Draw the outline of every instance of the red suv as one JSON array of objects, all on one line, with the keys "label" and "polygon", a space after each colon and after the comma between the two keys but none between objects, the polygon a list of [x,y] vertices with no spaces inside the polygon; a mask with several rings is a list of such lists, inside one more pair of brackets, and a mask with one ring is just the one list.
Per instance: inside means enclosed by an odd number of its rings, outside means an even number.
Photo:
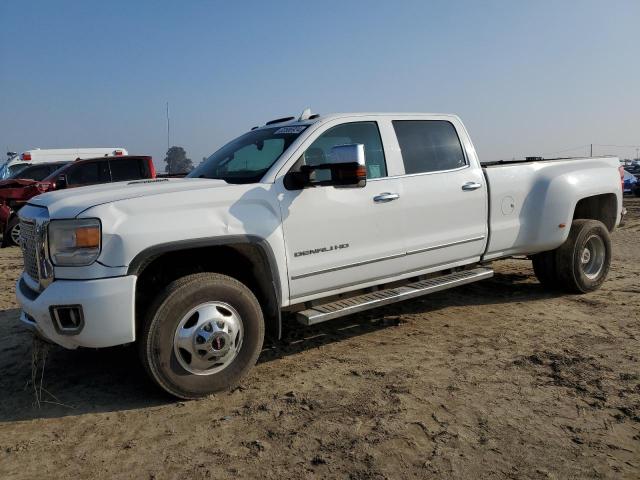
[{"label": "red suv", "polygon": [[156,173],[151,156],[116,156],[82,160],[69,163],[60,168],[41,181],[29,180],[6,180],[0,187],[0,230],[3,234],[2,247],[18,244],[20,228],[16,212],[33,197],[45,192],[65,188],[70,188],[114,182],[156,178]]}]

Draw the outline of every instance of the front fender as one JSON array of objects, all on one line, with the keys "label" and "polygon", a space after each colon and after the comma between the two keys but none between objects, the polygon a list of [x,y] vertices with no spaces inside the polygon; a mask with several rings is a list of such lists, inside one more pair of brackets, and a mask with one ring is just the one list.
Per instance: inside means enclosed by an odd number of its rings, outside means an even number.
[{"label": "front fender", "polygon": [[288,298],[284,245],[280,207],[272,184],[254,184],[250,185],[230,185],[222,188],[202,189],[126,199],[92,207],[81,213],[80,218],[100,218],[102,225],[102,250],[98,260],[93,266],[84,268],[66,269],[65,278],[89,278],[93,276],[91,270],[103,267],[127,273],[135,270],[144,256],[171,245],[207,245],[228,243],[232,240],[241,240],[247,242],[257,242],[268,247],[277,275],[275,282],[282,298]]}]

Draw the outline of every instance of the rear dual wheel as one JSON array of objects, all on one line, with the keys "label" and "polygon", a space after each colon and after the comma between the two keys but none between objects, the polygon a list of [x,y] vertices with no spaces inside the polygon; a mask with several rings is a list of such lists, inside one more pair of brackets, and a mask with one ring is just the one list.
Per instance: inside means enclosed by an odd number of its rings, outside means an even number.
[{"label": "rear dual wheel", "polygon": [[541,253],[531,256],[535,275],[545,287],[558,288],[573,293],[587,293],[598,289],[605,280],[610,268],[611,258],[611,244],[609,232],[601,221],[580,219],[573,221],[568,238],[562,245],[555,250]]},{"label": "rear dual wheel", "polygon": [[185,399],[201,398],[215,392],[226,390],[237,384],[256,362],[262,346],[264,335],[264,321],[260,306],[255,296],[245,285],[228,276],[211,273],[200,273],[187,276],[173,282],[159,295],[149,311],[139,343],[142,362],[150,377],[162,388],[174,396]]}]

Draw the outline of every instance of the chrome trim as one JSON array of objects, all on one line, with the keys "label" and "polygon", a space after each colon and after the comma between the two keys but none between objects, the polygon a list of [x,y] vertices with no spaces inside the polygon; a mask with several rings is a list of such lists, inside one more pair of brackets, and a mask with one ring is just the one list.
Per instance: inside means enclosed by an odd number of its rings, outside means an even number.
[{"label": "chrome trim", "polygon": [[33,248],[37,270],[37,274],[38,278],[34,278],[25,270],[24,280],[27,286],[35,291],[40,292],[50,285],[54,278],[53,266],[49,258],[48,245],[48,226],[50,222],[49,214],[47,209],[42,207],[37,207],[38,214],[30,219],[19,214],[20,221],[24,223],[29,223],[35,225],[33,236],[32,245],[27,245],[25,240],[21,238],[21,248],[23,252],[23,258],[26,254],[26,248]]},{"label": "chrome trim", "polygon": [[[468,239],[429,247],[383,257],[344,265],[310,272],[293,276],[292,275],[291,280],[295,280],[317,275],[365,265],[378,262],[402,257],[434,250],[482,240],[486,237],[483,235]],[[425,267],[421,267],[420,269],[432,267],[430,265]]]},{"label": "chrome trim", "polygon": [[480,255],[464,259],[458,262],[447,261],[425,267],[423,266],[396,273],[390,276],[388,275],[375,277],[339,285],[328,289],[317,290],[290,297],[291,300],[307,297],[323,293],[333,292],[344,289],[365,284],[370,284],[371,282],[386,281],[393,282],[398,280],[402,280],[402,278],[398,278],[406,275],[440,267],[448,266],[451,268],[478,262],[479,256]]},{"label": "chrome trim", "polygon": [[28,219],[20,218],[20,236],[19,243],[23,256],[23,269],[25,273],[32,282],[31,284],[32,288],[38,288],[38,284],[37,281],[39,277],[38,264],[36,253],[36,228],[35,221]]},{"label": "chrome trim", "polygon": [[36,235],[37,244],[36,242],[39,276],[39,283],[42,291],[51,284],[53,280],[53,266],[49,258],[48,243],[48,227],[50,220],[49,221],[48,210],[46,218],[38,218],[36,221]]},{"label": "chrome trim", "polygon": [[410,174],[405,174],[390,176],[374,178],[375,179],[367,179],[367,182],[372,182],[393,179],[405,178],[421,176],[426,175],[430,175],[446,173],[455,172],[470,168],[471,165],[468,162],[466,165],[452,169],[426,172],[422,172]]},{"label": "chrome trim", "polygon": [[479,241],[485,239],[485,235],[480,236],[476,237],[459,241],[438,245],[410,251],[407,252],[407,255],[411,255],[425,252],[458,245]]},{"label": "chrome trim", "polygon": [[344,269],[365,265],[378,262],[402,257],[407,255],[405,253],[401,253],[375,259],[358,262],[353,263],[321,270],[314,271],[290,277],[293,280],[295,280],[312,276],[320,274],[327,273]]},{"label": "chrome trim", "polygon": [[380,194],[373,197],[374,202],[381,203],[386,203],[400,198],[400,195],[396,193],[386,192]]},{"label": "chrome trim", "polygon": [[482,184],[477,182],[470,181],[462,185],[461,189],[464,191],[473,191],[478,189],[482,187]]}]

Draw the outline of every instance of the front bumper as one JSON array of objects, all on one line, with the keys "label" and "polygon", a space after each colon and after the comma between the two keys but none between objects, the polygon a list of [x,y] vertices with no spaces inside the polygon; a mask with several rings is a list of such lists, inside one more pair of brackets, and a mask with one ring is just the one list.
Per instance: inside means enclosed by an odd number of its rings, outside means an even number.
[{"label": "front bumper", "polygon": [[[35,292],[27,286],[24,272],[16,284],[16,296],[22,308],[21,321],[45,339],[69,349],[80,347],[100,348],[124,344],[135,341],[135,288],[137,276],[127,276],[94,280],[56,280],[41,292]],[[64,306],[67,305],[78,305],[82,307],[84,322],[82,329],[75,334],[61,333],[55,328],[50,310],[51,306]]]}]

